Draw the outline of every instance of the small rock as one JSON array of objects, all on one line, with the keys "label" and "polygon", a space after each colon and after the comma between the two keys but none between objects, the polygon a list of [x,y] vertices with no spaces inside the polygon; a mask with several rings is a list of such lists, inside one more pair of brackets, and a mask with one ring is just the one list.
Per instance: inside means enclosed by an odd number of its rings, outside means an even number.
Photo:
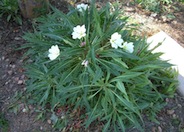
[{"label": "small rock", "polygon": [[22,108],[22,112],[25,113],[28,111],[25,107],[23,110]]},{"label": "small rock", "polygon": [[156,132],[156,127],[152,127],[152,132]]},{"label": "small rock", "polygon": [[14,79],[16,82],[19,81],[19,77],[15,77]]},{"label": "small rock", "polygon": [[160,120],[164,120],[163,117],[159,117]]},{"label": "small rock", "polygon": [[22,74],[21,79],[24,79],[25,77],[25,75],[23,75]]},{"label": "small rock", "polygon": [[172,116],[174,119],[178,117],[176,116],[178,115],[174,114]]},{"label": "small rock", "polygon": [[22,83],[23,85],[23,80],[19,80],[17,84],[21,85]]},{"label": "small rock", "polygon": [[154,19],[154,17],[149,17],[149,19],[153,21]]},{"label": "small rock", "polygon": [[128,12],[135,12],[135,9],[133,8],[126,8],[125,10]]},{"label": "small rock", "polygon": [[166,98],[166,102],[169,102],[169,98]]},{"label": "small rock", "polygon": [[15,65],[13,65],[10,67],[15,68]]},{"label": "small rock", "polygon": [[158,128],[158,132],[162,132],[162,129],[159,125]]},{"label": "small rock", "polygon": [[49,118],[47,121],[48,124],[51,124],[52,122]]},{"label": "small rock", "polygon": [[167,17],[165,16],[163,16],[161,17],[163,22],[166,22],[167,21]]},{"label": "small rock", "polygon": [[20,37],[16,37],[13,39],[17,40],[21,40],[21,38]]},{"label": "small rock", "polygon": [[4,60],[5,58],[3,55],[1,59]]},{"label": "small rock", "polygon": [[9,70],[8,73],[10,75],[12,75],[13,71]]},{"label": "small rock", "polygon": [[179,106],[177,107],[182,108],[182,105],[180,104],[177,105]]},{"label": "small rock", "polygon": [[24,61],[22,60],[18,61],[21,63]]},{"label": "small rock", "polygon": [[172,21],[173,24],[177,24],[177,21],[173,20],[175,21]]},{"label": "small rock", "polygon": [[149,16],[154,17],[158,16],[157,15],[157,13],[153,13]]},{"label": "small rock", "polygon": [[43,130],[43,128],[44,127],[40,126],[40,130]]},{"label": "small rock", "polygon": [[6,85],[10,82],[8,81],[4,83],[6,84],[4,85]]},{"label": "small rock", "polygon": [[174,114],[175,111],[173,110],[167,110],[167,114],[170,115]]}]

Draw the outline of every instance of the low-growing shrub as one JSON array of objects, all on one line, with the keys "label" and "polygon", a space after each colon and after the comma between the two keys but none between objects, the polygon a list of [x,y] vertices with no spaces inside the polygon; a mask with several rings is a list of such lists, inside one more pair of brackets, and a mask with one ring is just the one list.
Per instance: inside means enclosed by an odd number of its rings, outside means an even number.
[{"label": "low-growing shrub", "polygon": [[171,65],[166,61],[160,60],[161,53],[152,53],[152,49],[148,49],[148,45],[146,39],[132,35],[132,31],[136,28],[127,23],[128,19],[121,10],[108,4],[102,8],[96,9],[94,0],[89,5],[81,4],[74,8],[71,7],[69,12],[65,14],[54,8],[54,12],[46,17],[37,19],[38,24],[37,29],[34,33],[27,33],[24,37],[28,43],[22,48],[29,48],[25,56],[29,56],[26,67],[27,77],[27,84],[26,95],[32,103],[42,107],[44,109],[50,109],[53,113],[51,118],[54,122],[55,128],[63,129],[62,123],[68,126],[69,120],[66,115],[59,116],[55,113],[57,108],[66,106],[72,109],[82,109],[85,111],[81,117],[86,128],[94,121],[103,122],[103,131],[124,131],[128,128],[133,127],[143,131],[142,127],[143,123],[142,114],[146,114],[153,119],[158,111],[163,107],[164,99],[173,95],[175,91],[177,82],[175,79],[176,73],[170,69]]}]

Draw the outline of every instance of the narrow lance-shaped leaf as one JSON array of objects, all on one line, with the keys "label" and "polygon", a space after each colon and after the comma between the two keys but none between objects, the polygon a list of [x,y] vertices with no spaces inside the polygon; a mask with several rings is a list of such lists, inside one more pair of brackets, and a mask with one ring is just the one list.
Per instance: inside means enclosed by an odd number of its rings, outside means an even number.
[{"label": "narrow lance-shaped leaf", "polygon": [[125,73],[124,73],[121,75],[112,79],[110,82],[111,82],[118,81],[116,82],[121,81],[126,81],[133,78],[140,76],[140,75],[144,73],[140,72],[127,72]]},{"label": "narrow lance-shaped leaf", "polygon": [[116,87],[121,91],[126,99],[127,100],[129,101],[129,99],[125,88],[123,83],[121,81],[117,81]]}]

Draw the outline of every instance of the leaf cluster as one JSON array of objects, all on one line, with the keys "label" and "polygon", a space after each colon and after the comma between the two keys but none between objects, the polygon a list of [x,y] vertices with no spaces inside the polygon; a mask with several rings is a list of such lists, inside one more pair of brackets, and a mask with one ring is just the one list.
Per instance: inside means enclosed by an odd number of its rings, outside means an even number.
[{"label": "leaf cluster", "polygon": [[3,132],[9,131],[8,130],[9,126],[8,122],[5,118],[3,114],[0,112],[0,130]]},{"label": "leaf cluster", "polygon": [[[142,125],[143,122],[141,114],[146,113],[151,117],[155,117],[156,113],[162,108],[164,98],[174,94],[177,82],[175,78],[177,74],[170,69],[171,65],[165,61],[158,59],[162,53],[152,53],[152,50],[149,50],[146,40],[139,37],[133,36],[131,31],[135,28],[127,24],[128,18],[124,16],[122,11],[114,7],[112,12],[112,6],[109,4],[99,9],[95,7],[95,2],[91,2],[89,7],[86,11],[80,12],[71,6],[69,13],[65,14],[58,10],[53,8],[54,12],[46,17],[37,18],[38,25],[36,28],[34,33],[27,33],[24,37],[28,43],[22,48],[27,48],[28,50],[25,56],[29,56],[26,67],[27,77],[27,93],[34,104],[40,105],[44,108],[49,104],[52,111],[54,111],[57,106],[70,106],[74,109],[85,109],[87,118],[84,123],[86,128],[93,122],[98,120],[104,123],[103,131],[124,131],[128,128],[133,126],[142,131]],[[134,53],[129,53],[122,49],[113,49],[110,45],[110,36],[115,32],[120,33],[124,41],[130,41],[134,43]],[[73,39],[71,35],[75,26],[84,24],[86,28],[86,36],[83,40]],[[48,58],[48,49],[53,45],[58,45],[61,51],[60,56],[55,60],[51,62]],[[86,59],[90,62],[87,68],[80,64]],[[86,46],[80,46],[80,45],[85,40]]]},{"label": "leaf cluster", "polygon": [[22,20],[20,15],[19,12],[19,8],[17,0],[1,0],[0,3],[0,17],[5,16],[8,22],[11,20],[12,20],[18,23],[18,24],[22,24]]}]

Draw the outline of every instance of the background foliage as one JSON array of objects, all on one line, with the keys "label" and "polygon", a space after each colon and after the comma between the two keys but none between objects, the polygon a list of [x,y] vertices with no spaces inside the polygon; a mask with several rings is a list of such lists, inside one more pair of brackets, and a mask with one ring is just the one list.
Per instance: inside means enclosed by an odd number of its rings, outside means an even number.
[{"label": "background foliage", "polygon": [[0,131],[5,132],[9,131],[8,130],[8,126],[9,126],[8,122],[5,118],[3,114],[3,113],[0,112]]},{"label": "background foliage", "polygon": [[7,19],[8,23],[11,19],[12,20],[18,23],[18,24],[22,24],[22,21],[21,16],[19,12],[19,9],[17,0],[1,0],[0,3],[0,17],[4,16],[8,18]]},{"label": "background foliage", "polygon": [[181,5],[184,1],[182,0],[135,0],[135,2],[139,4],[144,8],[147,10],[155,12],[161,14],[170,14],[174,12],[170,10],[178,10],[175,6],[175,4],[179,2]]}]

